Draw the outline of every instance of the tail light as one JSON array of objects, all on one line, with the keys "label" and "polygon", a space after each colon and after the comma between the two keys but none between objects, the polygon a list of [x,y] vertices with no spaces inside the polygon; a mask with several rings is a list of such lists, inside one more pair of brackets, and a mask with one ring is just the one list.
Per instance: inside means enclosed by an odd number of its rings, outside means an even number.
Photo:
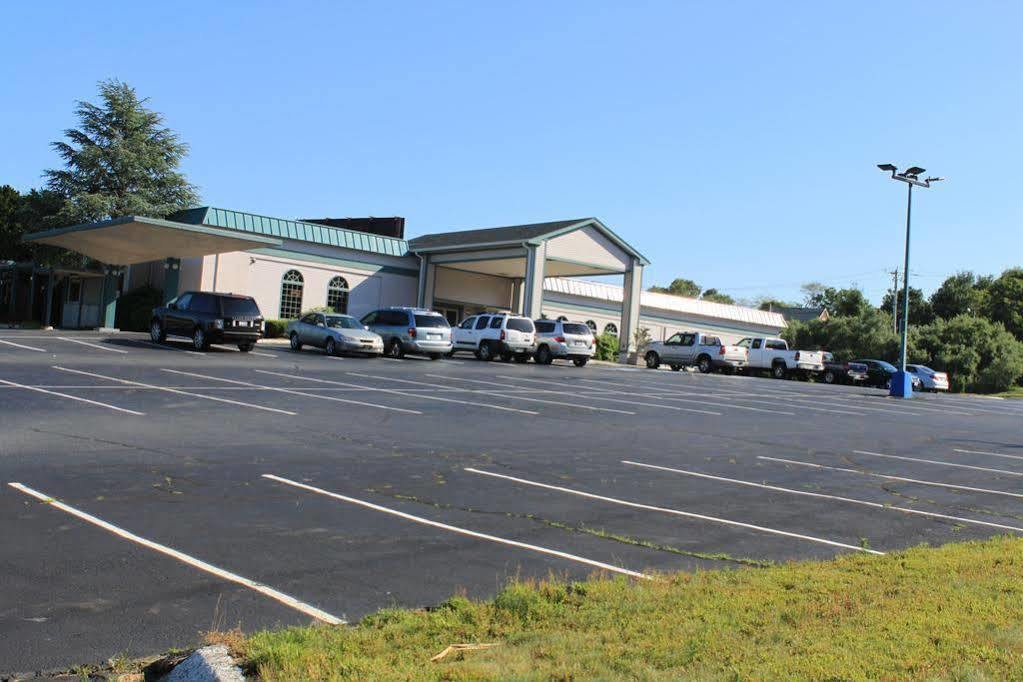
[{"label": "tail light", "polygon": [[555,336],[554,340],[559,343],[565,343],[565,337],[561,336]]},{"label": "tail light", "polygon": [[502,329],[500,333],[500,340],[504,341],[506,338],[506,331]]},{"label": "tail light", "polygon": [[797,351],[794,356],[794,360],[797,361],[801,360],[800,359],[800,355],[799,351]]},{"label": "tail light", "polygon": [[416,336],[416,328],[409,328],[408,331],[410,338],[415,338]]},{"label": "tail light", "polygon": [[588,338],[587,348],[592,347],[595,341],[595,338],[591,336],[591,337]]},{"label": "tail light", "polygon": [[723,355],[722,356],[726,354],[726,350],[724,346],[720,346],[719,349],[719,355]]}]

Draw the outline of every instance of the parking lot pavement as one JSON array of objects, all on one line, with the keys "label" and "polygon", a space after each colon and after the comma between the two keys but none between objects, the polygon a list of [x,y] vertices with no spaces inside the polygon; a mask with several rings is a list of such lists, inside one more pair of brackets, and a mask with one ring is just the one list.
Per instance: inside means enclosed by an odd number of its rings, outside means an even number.
[{"label": "parking lot pavement", "polygon": [[873,389],[628,367],[486,363],[459,356],[434,361],[334,357],[269,345],[247,354],[223,347],[197,354],[184,342],[155,345],[142,335],[2,331],[0,335],[0,547],[0,576],[0,672],[58,667],[122,654],[139,655],[193,642],[204,629],[352,620],[381,607],[434,605],[457,591],[485,598],[511,577],[555,575],[578,578],[600,570],[642,580],[663,571],[755,567],[771,562],[858,552],[883,553],[914,545],[1023,532],[1023,445],[1018,430],[1023,404],[964,396],[928,395],[900,403]]}]

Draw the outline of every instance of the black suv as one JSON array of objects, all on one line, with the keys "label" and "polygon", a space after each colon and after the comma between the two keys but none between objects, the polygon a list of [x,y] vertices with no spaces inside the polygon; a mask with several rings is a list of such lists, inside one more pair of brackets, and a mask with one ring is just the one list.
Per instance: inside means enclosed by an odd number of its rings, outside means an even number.
[{"label": "black suv", "polygon": [[241,352],[250,352],[261,337],[263,318],[257,304],[252,297],[231,294],[200,292],[185,292],[163,306],[153,309],[150,332],[153,342],[162,343],[168,335],[190,337],[195,350],[206,351],[211,343],[225,343],[236,344]]}]

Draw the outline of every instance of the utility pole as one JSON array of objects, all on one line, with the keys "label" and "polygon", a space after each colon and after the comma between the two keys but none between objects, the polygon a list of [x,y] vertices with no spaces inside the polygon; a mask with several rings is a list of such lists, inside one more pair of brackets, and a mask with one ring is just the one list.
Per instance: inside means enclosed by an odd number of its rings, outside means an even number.
[{"label": "utility pole", "polygon": [[888,272],[893,276],[892,303],[893,328],[894,334],[898,334],[899,330],[897,309],[898,289],[898,279],[899,269],[897,266],[894,271]]}]

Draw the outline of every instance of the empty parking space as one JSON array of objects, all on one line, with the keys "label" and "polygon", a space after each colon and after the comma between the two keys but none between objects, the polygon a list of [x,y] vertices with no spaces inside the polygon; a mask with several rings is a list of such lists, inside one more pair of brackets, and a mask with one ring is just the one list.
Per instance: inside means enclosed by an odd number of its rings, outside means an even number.
[{"label": "empty parking space", "polygon": [[[5,436],[0,463],[0,521],[11,564],[22,571],[54,561],[47,546],[95,560],[95,547],[118,558],[102,569],[44,574],[58,594],[75,594],[92,609],[43,608],[44,595],[0,593],[0,620],[0,658],[42,668],[119,653],[97,633],[76,639],[60,652],[45,652],[27,641],[104,628],[118,616],[159,609],[169,621],[145,620],[150,648],[181,645],[182,621],[193,625],[204,608],[213,622],[224,599],[232,622],[246,628],[283,623],[350,621],[385,605],[429,606],[460,590],[483,598],[509,577],[584,576],[596,570],[644,581],[665,571],[763,566],[769,562],[852,553],[880,554],[913,545],[1023,532],[1023,446],[1017,424],[1023,408],[1010,402],[933,394],[898,403],[876,389],[616,366],[487,362],[466,358],[388,360],[342,357],[266,344],[247,354],[227,346],[199,354],[184,342],[152,343],[144,335],[0,334],[0,380]],[[60,534],[60,543],[39,542],[40,537]]]}]

